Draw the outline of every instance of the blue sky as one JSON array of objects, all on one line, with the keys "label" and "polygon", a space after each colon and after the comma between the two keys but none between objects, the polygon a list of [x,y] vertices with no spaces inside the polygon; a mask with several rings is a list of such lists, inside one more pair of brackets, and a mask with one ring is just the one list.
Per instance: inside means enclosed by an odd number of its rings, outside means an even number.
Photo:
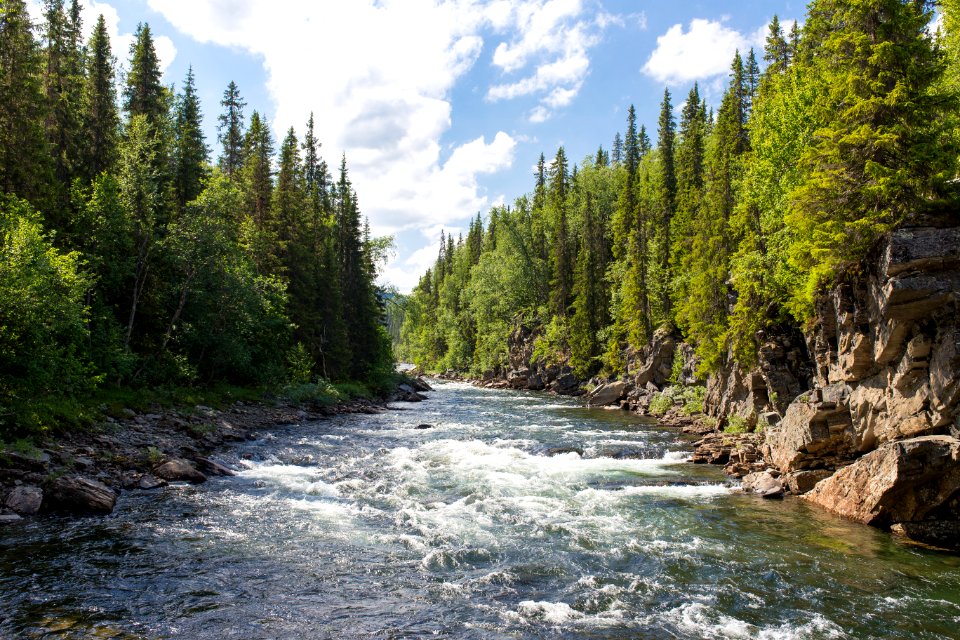
[{"label": "blue sky", "polygon": [[549,159],[562,143],[573,162],[610,145],[615,133],[624,129],[627,105],[635,104],[639,120],[655,139],[657,114],[664,87],[668,87],[679,105],[696,80],[710,105],[718,105],[734,49],[761,48],[768,21],[776,12],[784,23],[803,18],[806,3],[783,0],[738,0],[727,2],[650,2],[642,0],[355,0],[344,2],[278,0],[84,0],[87,27],[103,12],[112,32],[115,57],[125,64],[132,33],[139,22],[148,22],[154,32],[167,83],[179,85],[192,63],[203,105],[208,142],[217,156],[216,123],[223,89],[233,79],[248,103],[247,115],[255,109],[266,115],[279,139],[291,125],[301,134],[310,111],[315,113],[322,154],[333,168],[344,151],[363,211],[369,217],[375,234],[394,234],[397,252],[384,271],[383,281],[408,292],[435,257],[441,229],[458,233],[477,212],[531,190],[533,165],[542,150]]}]

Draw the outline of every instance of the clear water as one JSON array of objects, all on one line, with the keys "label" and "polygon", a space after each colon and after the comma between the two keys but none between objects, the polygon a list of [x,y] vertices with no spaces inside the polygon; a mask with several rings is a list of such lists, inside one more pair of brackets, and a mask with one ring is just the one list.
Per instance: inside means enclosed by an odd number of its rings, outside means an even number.
[{"label": "clear water", "polygon": [[[674,432],[625,413],[581,408],[576,402],[538,395],[478,389],[458,383],[440,383],[428,402],[373,416],[345,416],[328,421],[274,429],[265,438],[222,452],[221,458],[246,467],[240,477],[214,479],[206,484],[123,494],[112,517],[74,520],[43,518],[0,529],[0,637],[21,638],[744,638],[960,638],[960,557],[907,546],[882,532],[836,519],[798,500],[770,502],[732,492],[719,470],[683,463],[688,444]],[[550,447],[583,450],[549,456]],[[436,426],[426,431],[412,428],[423,421]]]}]

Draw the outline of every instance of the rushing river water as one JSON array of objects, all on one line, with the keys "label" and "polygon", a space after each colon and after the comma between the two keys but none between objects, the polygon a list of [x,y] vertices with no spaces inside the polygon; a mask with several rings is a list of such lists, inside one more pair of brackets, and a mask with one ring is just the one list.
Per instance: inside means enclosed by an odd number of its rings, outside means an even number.
[{"label": "rushing river water", "polygon": [[689,444],[672,431],[626,413],[581,408],[575,401],[440,382],[426,403],[397,405],[401,410],[272,429],[260,439],[221,452],[221,459],[245,469],[237,478],[216,478],[201,486],[171,486],[157,492],[125,492],[111,517],[72,520],[44,518],[0,529],[0,637],[21,638],[526,638],[960,638],[960,557],[905,546],[884,533],[844,522],[796,500],[770,502],[734,492],[718,470],[683,463]]}]

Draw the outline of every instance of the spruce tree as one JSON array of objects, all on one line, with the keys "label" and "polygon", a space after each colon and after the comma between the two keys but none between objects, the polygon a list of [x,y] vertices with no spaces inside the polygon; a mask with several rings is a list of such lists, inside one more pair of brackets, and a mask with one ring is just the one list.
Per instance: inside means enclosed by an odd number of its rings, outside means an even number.
[{"label": "spruce tree", "polygon": [[222,153],[220,159],[220,166],[225,175],[231,179],[243,163],[244,155],[244,127],[243,108],[247,105],[240,96],[239,90],[235,82],[231,81],[224,93],[221,105],[225,110],[218,118],[218,139],[222,146]]},{"label": "spruce tree", "polygon": [[659,272],[656,284],[657,297],[662,321],[670,322],[671,318],[671,307],[670,284],[671,279],[670,260],[673,220],[676,208],[677,184],[674,159],[675,125],[669,90],[665,88],[658,124],[658,153],[660,162],[659,203],[660,214],[657,226],[657,242],[659,246]]},{"label": "spruce tree", "polygon": [[615,165],[619,165],[623,160],[623,144],[622,137],[618,131],[615,135],[612,145],[611,161]]},{"label": "spruce tree", "polygon": [[768,63],[766,74],[780,74],[786,71],[790,61],[790,45],[785,38],[778,16],[775,14],[771,20],[764,50],[764,60]]},{"label": "spruce tree", "polygon": [[81,173],[83,178],[88,181],[113,167],[117,157],[117,146],[119,142],[119,118],[116,101],[115,70],[109,37],[104,17],[100,14],[87,47],[87,67],[85,91],[85,107],[83,129],[85,136]]},{"label": "spruce tree", "polygon": [[157,131],[164,126],[168,111],[167,91],[161,82],[161,72],[149,24],[140,23],[135,34],[135,39],[130,48],[130,66],[123,92],[125,109],[130,117],[137,115],[143,115],[152,128]]},{"label": "spruce tree", "polygon": [[547,196],[549,207],[553,214],[553,229],[550,252],[551,277],[550,284],[551,305],[552,313],[556,316],[566,316],[572,293],[573,258],[571,248],[571,241],[567,210],[567,196],[570,180],[564,148],[560,146],[550,168],[550,178]]},{"label": "spruce tree", "polygon": [[69,16],[62,0],[45,0],[45,64],[44,81],[47,100],[47,137],[54,160],[54,173],[60,193],[59,209],[65,208],[69,185],[79,168],[82,143],[82,116],[84,112],[84,64],[80,31],[79,6],[74,2]]},{"label": "spruce tree", "polygon": [[176,204],[180,209],[200,195],[208,170],[209,151],[205,142],[202,126],[202,116],[198,97],[196,93],[194,74],[190,66],[185,80],[182,93],[177,96],[176,112],[174,128],[174,185]]},{"label": "spruce tree", "polygon": [[793,192],[787,222],[795,238],[789,258],[796,271],[805,275],[805,285],[791,305],[796,316],[803,319],[810,313],[815,287],[839,265],[861,257],[879,234],[920,213],[945,192],[947,180],[954,178],[957,154],[953,138],[944,131],[948,113],[957,107],[955,96],[938,95],[934,90],[945,70],[942,51],[926,30],[931,18],[929,3],[904,0],[873,0],[851,3],[834,0],[817,0],[811,4],[801,46],[801,60],[821,83],[823,95],[815,106],[820,127],[799,161],[806,180]]},{"label": "spruce tree", "polygon": [[42,61],[39,47],[33,36],[33,31],[25,2],[21,0],[9,0],[0,7],[0,102],[0,191],[14,193],[27,200],[40,211],[46,209],[49,202],[50,185],[52,181],[51,158],[45,134],[46,100],[43,90]]}]

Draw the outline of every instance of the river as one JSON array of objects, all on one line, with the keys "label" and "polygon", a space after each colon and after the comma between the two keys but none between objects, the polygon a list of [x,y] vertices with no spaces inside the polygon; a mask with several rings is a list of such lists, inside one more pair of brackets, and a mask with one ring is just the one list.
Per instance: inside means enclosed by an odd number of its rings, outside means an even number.
[{"label": "river", "polygon": [[0,530],[0,638],[744,638],[960,638],[960,557],[905,545],[883,532],[842,521],[796,499],[772,502],[735,492],[719,470],[684,463],[689,446],[676,432],[623,412],[583,408],[577,401],[536,394],[479,389],[460,383],[438,382],[428,401],[372,416],[341,416],[326,421],[264,430],[262,438],[221,451],[219,459],[244,470],[239,476],[148,492],[125,492],[111,517],[78,519],[40,518]]}]

